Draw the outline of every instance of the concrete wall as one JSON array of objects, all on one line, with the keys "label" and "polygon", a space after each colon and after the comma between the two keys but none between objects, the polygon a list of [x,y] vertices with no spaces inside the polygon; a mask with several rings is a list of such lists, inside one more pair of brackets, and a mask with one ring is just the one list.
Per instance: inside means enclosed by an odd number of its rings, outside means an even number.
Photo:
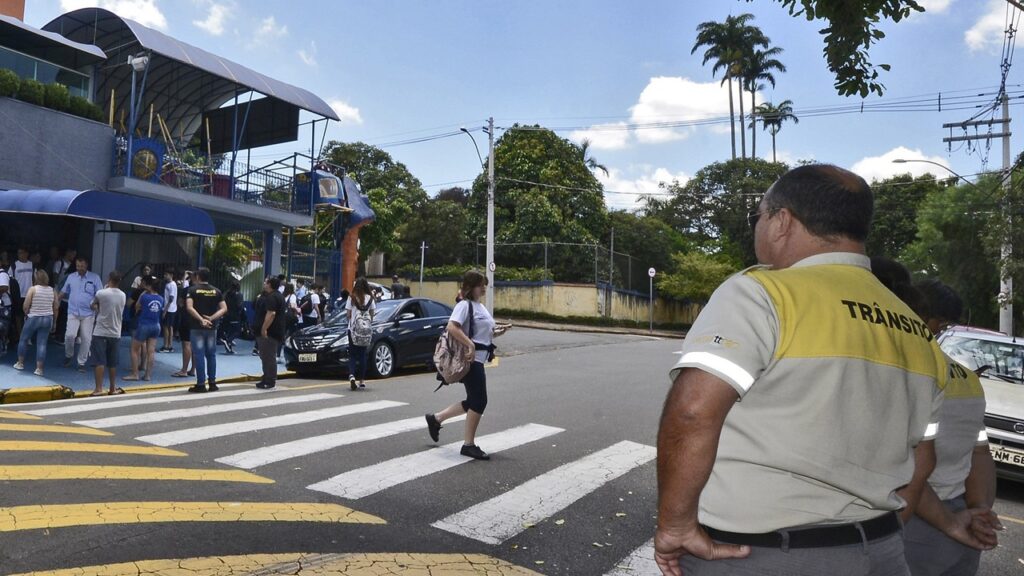
[{"label": "concrete wall", "polygon": [[[576,317],[597,318],[606,317],[605,311],[606,293],[593,285],[550,283],[500,283],[495,290],[495,307],[500,310],[528,311],[562,317]],[[650,313],[648,297],[636,294],[623,292],[615,292],[612,304],[612,318],[644,324],[648,322]],[[702,307],[655,297],[654,322],[660,324],[692,324]],[[453,305],[460,284],[455,281],[424,281],[421,290],[417,280],[408,282],[413,296],[421,296]],[[391,284],[391,278],[371,278],[371,280],[387,286]]]},{"label": "concrete wall", "polygon": [[104,124],[0,96],[0,181],[18,184],[26,188],[69,189],[105,189],[111,172],[114,131]]}]

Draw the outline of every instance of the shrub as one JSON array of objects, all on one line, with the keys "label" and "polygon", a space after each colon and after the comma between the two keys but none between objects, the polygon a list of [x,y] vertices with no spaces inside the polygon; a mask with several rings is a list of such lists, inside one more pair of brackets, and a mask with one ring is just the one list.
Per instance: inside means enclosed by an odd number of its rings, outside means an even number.
[{"label": "shrub", "polygon": [[[495,281],[541,281],[551,278],[545,278],[545,270],[541,268],[515,268],[499,266],[495,273]],[[475,267],[468,264],[450,265],[430,267],[424,269],[424,278],[461,280],[466,271]],[[402,267],[398,270],[399,275],[408,278],[419,278],[419,266],[415,264],[410,264]],[[485,273],[484,268],[477,268],[481,273]]]},{"label": "shrub", "polygon": [[0,97],[15,97],[18,93],[21,81],[19,77],[12,71],[7,69],[0,69]]},{"label": "shrub", "polygon": [[71,96],[69,100],[68,112],[74,115],[99,122],[105,121],[102,108],[82,97],[78,96]]},{"label": "shrub", "polygon": [[48,84],[44,86],[44,102],[46,107],[59,111],[68,111],[70,102],[70,95],[66,86],[57,83],[53,84]]},{"label": "shrub", "polygon": [[21,81],[17,96],[19,100],[41,106],[45,105],[45,94],[43,84],[33,79],[25,79]]}]

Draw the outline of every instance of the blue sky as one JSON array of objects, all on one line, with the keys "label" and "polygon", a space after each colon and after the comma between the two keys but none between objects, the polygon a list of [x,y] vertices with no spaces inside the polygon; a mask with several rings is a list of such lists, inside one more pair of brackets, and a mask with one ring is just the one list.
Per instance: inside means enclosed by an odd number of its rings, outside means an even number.
[{"label": "blue sky", "polygon": [[[777,87],[760,93],[760,100],[793,100],[796,112],[861,104],[861,99],[837,96],[823,58],[819,24],[792,17],[776,2],[765,0],[649,0],[641,3],[605,0],[456,1],[193,0],[28,0],[26,22],[40,27],[63,11],[96,4],[274,77],[303,86],[329,101],[344,118],[330,127],[327,138],[381,144],[479,126],[492,114],[498,126],[525,123],[564,127],[563,137],[592,139],[594,156],[611,170],[605,184],[612,207],[633,207],[637,192],[656,191],[658,180],[685,179],[704,165],[730,157],[728,124],[666,130],[624,130],[629,124],[720,117],[728,114],[727,95],[697,56],[690,55],[697,24],[748,11],[782,53],[788,72],[777,76]],[[889,36],[871,50],[873,62],[893,65],[883,77],[887,95],[865,99],[867,106],[921,95],[918,109],[941,91],[947,108],[954,97],[994,91],[998,85],[1006,0],[921,0],[929,11],[883,27]],[[975,110],[937,111],[937,103],[928,110],[803,117],[799,124],[787,124],[777,138],[781,160],[814,159],[853,168],[869,179],[897,172],[939,170],[924,164],[891,165],[893,157],[930,158],[966,175],[982,171],[985,154],[958,148],[948,153],[941,123],[966,120]],[[467,186],[480,170],[470,139],[461,136],[385,148],[423,182],[431,194],[451,183]],[[770,136],[758,133],[758,156],[770,155]],[[284,155],[279,147],[254,153],[254,162]],[[994,143],[988,167],[999,168],[1002,149]],[[309,131],[285,151],[308,149]],[[1010,70],[1008,85],[1021,84],[1020,66]],[[1020,135],[1014,138],[1013,155],[1022,149]],[[487,136],[477,133],[482,148]]]}]

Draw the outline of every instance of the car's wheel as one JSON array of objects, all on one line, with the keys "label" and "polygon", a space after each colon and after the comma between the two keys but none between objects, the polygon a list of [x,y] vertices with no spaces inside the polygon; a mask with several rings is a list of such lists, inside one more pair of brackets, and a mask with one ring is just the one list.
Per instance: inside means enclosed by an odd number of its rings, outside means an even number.
[{"label": "car's wheel", "polygon": [[372,349],[370,354],[371,366],[375,375],[381,378],[388,378],[393,374],[396,368],[396,358],[392,346],[384,340],[376,344]]}]

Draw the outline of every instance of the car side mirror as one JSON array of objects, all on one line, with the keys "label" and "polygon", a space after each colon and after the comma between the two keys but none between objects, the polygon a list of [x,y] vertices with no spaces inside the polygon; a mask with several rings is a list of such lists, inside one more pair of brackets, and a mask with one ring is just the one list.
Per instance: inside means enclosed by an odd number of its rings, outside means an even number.
[{"label": "car side mirror", "polygon": [[407,312],[402,314],[397,318],[396,322],[399,322],[407,320],[415,319],[416,315],[411,312]]}]

